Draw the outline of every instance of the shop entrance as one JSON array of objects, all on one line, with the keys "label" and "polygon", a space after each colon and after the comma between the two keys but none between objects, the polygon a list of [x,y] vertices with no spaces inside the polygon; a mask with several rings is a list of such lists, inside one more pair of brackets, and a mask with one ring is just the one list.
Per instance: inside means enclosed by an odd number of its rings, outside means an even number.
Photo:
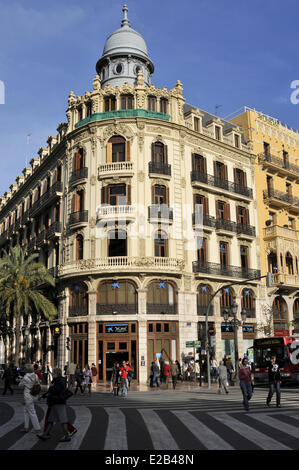
[{"label": "shop entrance", "polygon": [[118,362],[121,366],[123,361],[128,361],[129,359],[129,353],[127,352],[106,352],[106,380],[109,381],[111,380],[111,377],[114,364]]}]

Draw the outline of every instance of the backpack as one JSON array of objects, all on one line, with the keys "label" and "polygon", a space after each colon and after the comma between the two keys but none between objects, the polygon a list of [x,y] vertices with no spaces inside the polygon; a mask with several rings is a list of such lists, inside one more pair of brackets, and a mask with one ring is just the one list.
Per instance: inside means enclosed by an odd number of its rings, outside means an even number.
[{"label": "backpack", "polygon": [[33,385],[30,390],[30,394],[33,396],[38,396],[41,391],[41,386],[37,380]]}]

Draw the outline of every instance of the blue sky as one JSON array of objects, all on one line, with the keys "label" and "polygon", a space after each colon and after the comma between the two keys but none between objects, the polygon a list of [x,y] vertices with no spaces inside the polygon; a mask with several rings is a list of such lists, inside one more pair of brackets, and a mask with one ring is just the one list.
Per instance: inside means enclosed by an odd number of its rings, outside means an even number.
[{"label": "blue sky", "polygon": [[[152,81],[155,86],[173,88],[178,78],[183,84],[186,101],[214,114],[216,105],[221,105],[217,114],[223,118],[245,105],[257,109],[277,118],[295,129],[299,129],[299,106],[291,103],[291,81],[299,80],[298,53],[298,0],[188,0],[184,2],[177,0],[149,1],[141,0],[127,0],[131,26],[145,37],[150,57],[156,66]],[[79,96],[92,89],[92,81],[95,75],[95,65],[102,52],[106,37],[121,26],[123,1],[81,0],[51,0],[44,2],[37,0],[0,0],[0,79],[5,85],[5,104],[0,104],[0,194],[4,193],[21,173],[27,160],[35,156],[40,147],[45,146],[48,135],[56,135],[57,124],[66,121],[65,111],[70,90]],[[29,145],[26,138],[27,134],[31,134]]]}]

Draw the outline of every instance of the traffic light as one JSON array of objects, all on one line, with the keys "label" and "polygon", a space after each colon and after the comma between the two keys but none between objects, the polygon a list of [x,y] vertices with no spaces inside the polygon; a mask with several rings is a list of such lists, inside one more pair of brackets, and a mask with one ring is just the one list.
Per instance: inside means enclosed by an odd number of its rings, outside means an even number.
[{"label": "traffic light", "polygon": [[69,350],[71,349],[71,340],[68,336],[66,339],[66,349]]},{"label": "traffic light", "polygon": [[274,275],[272,273],[268,272],[266,278],[266,286],[268,287],[272,287],[274,283]]},{"label": "traffic light", "polygon": [[54,333],[57,337],[58,336],[61,334],[61,328],[58,326],[54,328]]}]

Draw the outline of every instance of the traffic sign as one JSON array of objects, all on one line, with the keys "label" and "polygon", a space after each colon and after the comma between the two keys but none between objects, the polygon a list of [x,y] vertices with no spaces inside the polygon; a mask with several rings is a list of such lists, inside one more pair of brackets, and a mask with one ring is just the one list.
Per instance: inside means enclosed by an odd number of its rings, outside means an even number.
[{"label": "traffic sign", "polygon": [[214,336],[216,332],[215,329],[215,327],[214,326],[210,326],[208,330],[208,332],[210,336]]},{"label": "traffic sign", "polygon": [[192,341],[189,341],[187,342],[186,343],[186,347],[194,347],[194,343],[196,342]]}]

